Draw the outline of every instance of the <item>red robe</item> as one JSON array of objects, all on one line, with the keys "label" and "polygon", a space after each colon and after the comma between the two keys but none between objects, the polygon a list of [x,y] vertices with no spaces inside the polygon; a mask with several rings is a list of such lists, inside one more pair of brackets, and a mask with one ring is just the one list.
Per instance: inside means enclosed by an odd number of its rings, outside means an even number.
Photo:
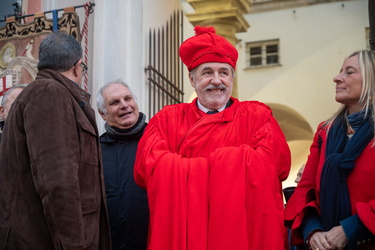
[{"label": "red robe", "polygon": [[[286,224],[292,227],[292,244],[303,244],[303,237],[300,228],[303,219],[305,215],[306,210],[312,208],[320,213],[320,202],[319,198],[320,186],[320,180],[325,157],[327,133],[327,128],[322,128],[322,123],[315,134],[313,142],[310,148],[310,153],[303,173],[302,178],[289,201],[286,207],[285,214]],[[375,148],[370,146],[374,142],[371,141],[356,160],[354,169],[350,174],[347,181],[351,206],[352,214],[358,214],[359,218],[370,231],[375,235]],[[321,140],[321,146],[318,145]]]},{"label": "red robe", "polygon": [[253,101],[240,102],[232,97],[233,104],[220,113],[208,115],[198,109],[196,102],[168,106],[154,116],[150,121],[138,147],[134,173],[137,184],[147,189],[150,212],[149,238],[148,249],[153,250],[202,250],[255,249],[279,250],[284,248],[283,202],[280,183],[287,178],[290,168],[290,151],[283,134],[269,107],[261,103]]}]

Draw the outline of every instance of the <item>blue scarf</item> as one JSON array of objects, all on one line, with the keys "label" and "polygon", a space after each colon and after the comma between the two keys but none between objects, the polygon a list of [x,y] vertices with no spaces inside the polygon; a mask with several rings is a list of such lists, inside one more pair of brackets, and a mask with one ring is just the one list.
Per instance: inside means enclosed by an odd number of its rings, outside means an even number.
[{"label": "blue scarf", "polygon": [[372,121],[369,119],[370,115],[364,118],[364,112],[355,114],[354,125],[358,128],[350,140],[348,140],[347,133],[347,127],[344,114],[340,116],[335,120],[330,129],[328,134],[326,150],[326,158],[323,167],[321,178],[320,200],[321,216],[323,226],[327,231],[335,226],[339,225],[340,221],[351,216],[351,206],[347,183],[348,176],[354,168],[356,159],[373,138],[373,128]]}]

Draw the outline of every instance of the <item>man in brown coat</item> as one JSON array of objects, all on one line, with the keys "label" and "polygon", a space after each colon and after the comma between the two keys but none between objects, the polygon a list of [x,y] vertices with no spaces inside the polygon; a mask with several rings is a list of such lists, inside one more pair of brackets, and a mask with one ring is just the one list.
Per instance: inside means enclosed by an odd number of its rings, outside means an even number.
[{"label": "man in brown coat", "polygon": [[63,249],[110,249],[110,237],[106,210],[101,155],[94,111],[89,104],[90,95],[79,87],[82,77],[86,73],[87,67],[82,61],[82,47],[72,36],[59,32],[55,32],[45,37],[40,46],[38,68],[39,72],[35,80],[24,89],[13,104],[6,122],[0,146],[0,249],[36,249],[40,250]]}]

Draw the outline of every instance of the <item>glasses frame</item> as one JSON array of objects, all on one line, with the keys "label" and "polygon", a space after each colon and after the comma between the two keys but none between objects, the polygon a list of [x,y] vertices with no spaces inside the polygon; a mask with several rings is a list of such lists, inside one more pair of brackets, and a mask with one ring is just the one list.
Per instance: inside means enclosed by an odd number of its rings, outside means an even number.
[{"label": "glasses frame", "polygon": [[[85,75],[86,74],[88,70],[88,66],[82,61],[80,65],[83,69],[83,74]],[[74,63],[73,67],[75,67],[79,60],[80,60],[82,59],[79,59]]]}]

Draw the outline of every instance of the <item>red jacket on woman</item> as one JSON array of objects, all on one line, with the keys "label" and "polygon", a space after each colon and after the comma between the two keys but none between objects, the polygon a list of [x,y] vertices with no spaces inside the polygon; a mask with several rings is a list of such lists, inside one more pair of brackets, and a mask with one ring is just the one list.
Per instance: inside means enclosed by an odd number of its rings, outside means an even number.
[{"label": "red jacket on woman", "polygon": [[[286,224],[292,225],[292,244],[299,244],[303,243],[302,232],[300,226],[307,209],[313,207],[320,213],[320,203],[319,198],[320,184],[322,169],[325,159],[327,132],[328,127],[324,127],[322,122],[318,128],[315,134],[313,142],[310,148],[310,153],[303,173],[302,178],[289,201],[285,211],[285,216]],[[356,160],[354,169],[350,174],[347,182],[351,204],[351,210],[353,215],[358,214],[359,218],[370,231],[375,235],[375,147],[371,147],[372,141],[371,141]]]}]

